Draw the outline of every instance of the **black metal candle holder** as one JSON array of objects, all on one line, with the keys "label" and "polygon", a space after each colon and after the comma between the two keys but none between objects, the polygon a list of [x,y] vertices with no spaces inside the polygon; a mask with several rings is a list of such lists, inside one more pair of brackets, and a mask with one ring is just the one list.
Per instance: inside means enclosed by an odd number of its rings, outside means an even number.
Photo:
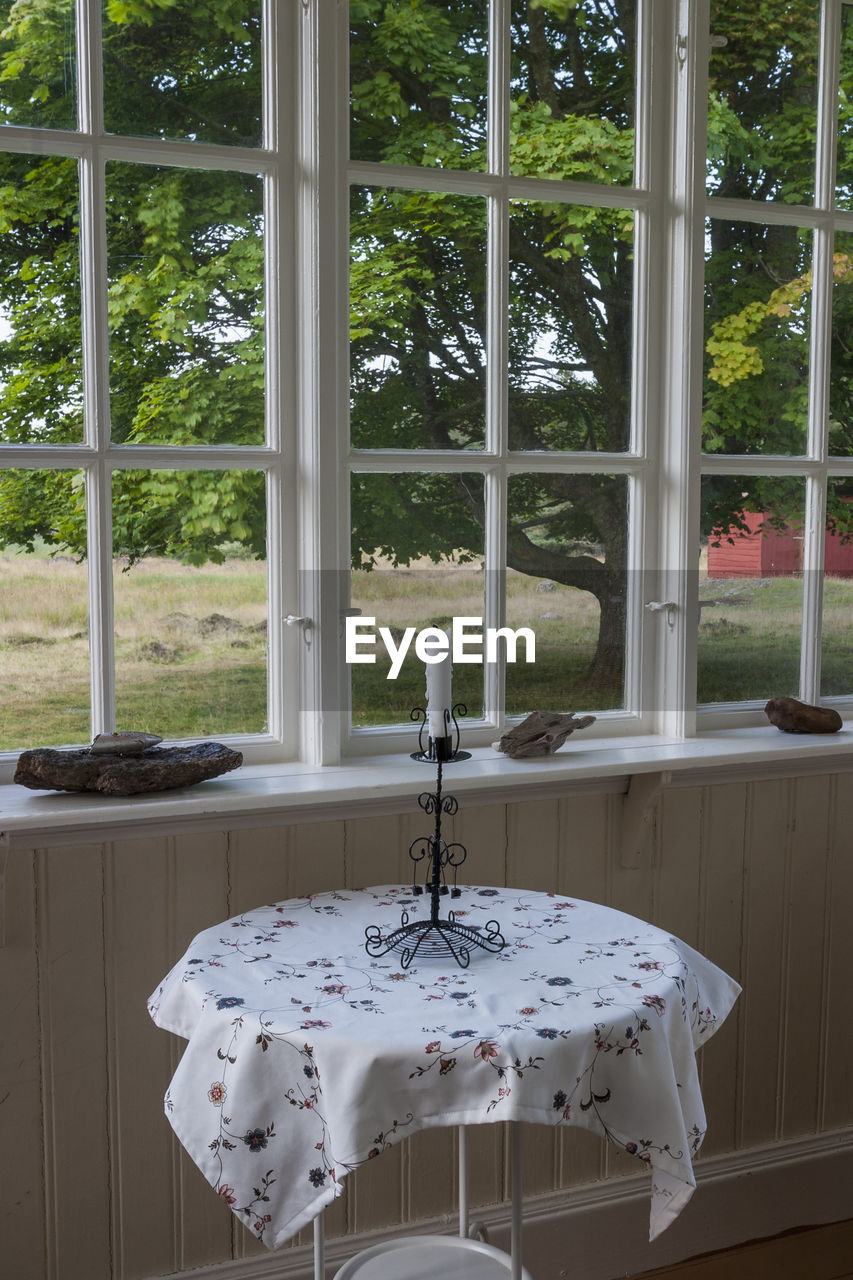
[{"label": "black metal candle holder", "polygon": [[419,762],[440,763],[450,763],[470,758],[470,753],[459,749],[461,734],[456,715],[463,716],[467,715],[467,707],[460,702],[449,709],[445,708],[443,712],[445,736],[434,738],[427,733],[425,747],[424,742],[424,732],[428,724],[428,713],[423,707],[414,707],[410,713],[410,720],[419,721],[418,751],[411,753],[411,757]]},{"label": "black metal candle holder", "polygon": [[[459,809],[456,797],[442,794],[443,744],[452,743],[452,735],[448,734],[446,740],[429,738],[430,750],[438,743],[438,755],[422,751],[412,756],[417,760],[437,763],[436,791],[422,793],[418,799],[419,807],[435,818],[433,834],[416,838],[409,847],[409,855],[416,866],[423,861],[426,865],[425,884],[413,883],[412,891],[415,896],[430,895],[430,914],[428,919],[410,920],[408,912],[402,911],[400,926],[384,937],[378,925],[369,925],[365,930],[367,954],[375,959],[392,951],[399,951],[401,967],[408,968],[418,953],[425,957],[452,957],[461,968],[469,967],[472,947],[495,953],[501,951],[506,944],[497,921],[490,919],[483,928],[460,923],[451,909],[444,918],[440,914],[440,899],[447,896],[457,900],[463,892],[456,884],[456,872],[467,857],[467,849],[459,842],[446,843],[441,833],[442,813],[452,817]],[[456,732],[456,749],[446,760],[470,759],[470,753],[458,752],[459,728],[453,715]],[[447,885],[447,868],[453,868],[453,886]],[[422,710],[415,707],[411,718],[417,719]],[[465,713],[461,704],[452,710]],[[444,722],[449,725],[448,712]]]}]

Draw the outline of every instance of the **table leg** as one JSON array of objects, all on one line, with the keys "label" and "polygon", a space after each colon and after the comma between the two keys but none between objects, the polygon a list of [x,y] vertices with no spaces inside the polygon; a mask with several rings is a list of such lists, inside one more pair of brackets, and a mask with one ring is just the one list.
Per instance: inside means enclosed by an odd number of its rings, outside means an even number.
[{"label": "table leg", "polygon": [[511,1159],[511,1274],[512,1280],[521,1280],[522,1272],[522,1163],[521,1159],[522,1145],[522,1122],[513,1121],[509,1123],[510,1133]]},{"label": "table leg", "polygon": [[467,1128],[461,1124],[458,1128],[458,1193],[459,1215],[459,1236],[467,1239],[469,1232],[468,1166],[468,1137]]},{"label": "table leg", "polygon": [[314,1220],[314,1280],[325,1280],[325,1245],[324,1210]]}]

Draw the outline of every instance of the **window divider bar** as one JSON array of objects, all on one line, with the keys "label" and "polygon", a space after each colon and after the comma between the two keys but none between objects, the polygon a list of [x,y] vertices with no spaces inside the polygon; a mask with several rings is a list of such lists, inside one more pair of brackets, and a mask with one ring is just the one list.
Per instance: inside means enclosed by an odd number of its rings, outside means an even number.
[{"label": "window divider bar", "polygon": [[816,139],[815,205],[817,209],[832,210],[835,198],[838,97],[840,68],[841,16],[840,4],[829,1],[821,5],[821,12]]},{"label": "window divider bar", "polygon": [[299,667],[304,636],[300,628],[288,627],[283,620],[289,614],[299,614],[297,566],[284,549],[297,545],[298,533],[294,502],[287,500],[287,479],[282,457],[296,457],[296,427],[294,330],[290,315],[290,300],[297,292],[293,244],[294,225],[291,175],[296,161],[290,127],[295,108],[293,91],[296,12],[293,7],[283,8],[273,0],[263,0],[263,100],[264,142],[276,156],[276,169],[264,174],[265,352],[265,443],[274,460],[266,468],[265,485],[267,508],[267,695],[269,733],[280,740],[286,757],[297,754],[296,709],[299,699]]},{"label": "window divider bar", "polygon": [[135,729],[141,726],[117,725],[115,666],[115,632],[112,569],[112,512],[111,469],[103,459],[86,469],[86,511],[88,548],[89,643],[91,718],[92,737],[102,732],[114,732],[119,729]]},{"label": "window divider bar", "polygon": [[[802,227],[814,227],[831,224],[835,216],[832,212],[814,206],[755,201],[728,197],[705,196],[705,212],[707,216],[726,221],[751,222],[767,225]],[[853,211],[848,214],[848,221],[853,223]]]},{"label": "window divider bar", "polygon": [[505,455],[496,452],[408,450],[364,451],[351,451],[348,461],[353,470],[368,472],[420,471],[426,469],[440,469],[453,472],[475,470],[487,471],[504,468],[509,472],[556,471],[568,473],[589,472],[633,472],[646,466],[645,460],[634,454],[536,452],[506,451]]},{"label": "window divider bar", "polygon": [[800,698],[814,706],[820,703],[824,561],[827,494],[825,478],[812,475],[806,478],[804,543],[803,548],[803,582],[800,660]]},{"label": "window divider bar", "polygon": [[76,15],[76,49],[78,92],[78,125],[81,133],[97,138],[104,133],[102,50],[102,0],[77,0]]},{"label": "window divider bar", "polygon": [[[709,0],[677,0],[667,37],[671,58],[677,62],[667,135],[671,162],[669,186],[672,204],[666,231],[666,286],[664,313],[664,346],[670,353],[662,400],[659,509],[661,517],[660,552],[660,599],[677,603],[671,628],[663,612],[657,615],[657,647],[655,716],[657,731],[679,737],[694,737],[696,722],[696,619],[698,615],[699,489],[702,353],[704,202],[699,195],[704,186],[707,115]],[[679,58],[678,45],[683,46],[683,59]]]},{"label": "window divider bar", "polygon": [[96,140],[103,134],[103,80],[101,60],[101,6],[99,0],[78,0],[77,13],[78,117],[81,133],[88,133],[93,142],[78,162],[80,186],[80,258],[84,420],[84,441],[96,455],[85,469],[88,566],[90,690],[91,735],[134,727],[116,725],[115,624],[112,571],[112,468],[107,458],[110,442],[109,329],[107,309],[108,290],[105,165]]},{"label": "window divider bar", "polygon": [[[485,531],[484,624],[486,628],[499,628],[506,625],[507,532],[507,477],[502,471],[493,471],[484,477],[484,493],[486,513]],[[498,646],[497,662],[483,665],[483,691],[485,720],[494,722],[500,733],[505,722],[506,712],[505,680],[506,674],[506,646]]]},{"label": "window divider bar", "polygon": [[343,490],[347,470],[338,465],[345,451],[343,435],[347,422],[347,348],[348,324],[346,147],[348,111],[346,88],[347,42],[347,6],[337,4],[332,13],[317,0],[299,6],[300,109],[297,176],[298,348],[300,441],[294,466],[300,480],[299,511],[299,615],[311,618],[311,628],[301,628],[300,717],[300,755],[309,764],[335,764],[339,761],[348,707],[340,642],[341,612],[347,601],[341,582],[350,559],[341,516],[348,510],[348,496]]}]

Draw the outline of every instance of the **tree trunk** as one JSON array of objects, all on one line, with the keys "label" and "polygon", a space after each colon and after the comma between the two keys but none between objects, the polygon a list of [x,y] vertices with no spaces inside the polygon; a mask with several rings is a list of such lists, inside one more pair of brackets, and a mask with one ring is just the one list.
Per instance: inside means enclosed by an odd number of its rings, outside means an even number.
[{"label": "tree trunk", "polygon": [[625,645],[626,625],[626,604],[624,575],[606,574],[611,586],[597,595],[600,608],[599,632],[595,654],[588,675],[590,682],[598,689],[607,693],[612,701],[621,704],[624,696]]}]

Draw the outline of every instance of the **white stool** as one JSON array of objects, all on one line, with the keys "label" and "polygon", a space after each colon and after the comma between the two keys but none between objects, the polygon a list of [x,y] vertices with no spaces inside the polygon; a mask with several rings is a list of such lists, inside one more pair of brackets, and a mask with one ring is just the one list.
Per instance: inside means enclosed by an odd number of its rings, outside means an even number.
[{"label": "white stool", "polygon": [[[512,1258],[502,1251],[478,1240],[439,1236],[414,1236],[387,1241],[363,1251],[347,1261],[336,1273],[334,1280],[433,1280],[439,1276],[444,1280],[508,1280],[511,1274]],[[522,1267],[520,1280],[531,1280],[529,1273]]]},{"label": "white stool", "polygon": [[[416,1236],[393,1239],[364,1250],[347,1261],[335,1274],[333,1280],[433,1280],[438,1275],[444,1280],[533,1280],[521,1263],[522,1197],[521,1190],[521,1124],[513,1121],[510,1125],[511,1143],[512,1197],[511,1216],[511,1255],[469,1236],[468,1177],[468,1153],[467,1132],[463,1125],[459,1129],[459,1235],[454,1237],[436,1236]],[[325,1280],[325,1250],[321,1214],[315,1221],[314,1260],[316,1280]]]}]

